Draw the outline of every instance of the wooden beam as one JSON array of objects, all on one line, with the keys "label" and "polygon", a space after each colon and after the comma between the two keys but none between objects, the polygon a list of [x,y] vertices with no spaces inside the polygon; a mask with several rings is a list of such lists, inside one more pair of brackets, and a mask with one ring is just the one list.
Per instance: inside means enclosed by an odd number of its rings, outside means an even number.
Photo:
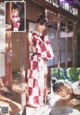
[{"label": "wooden beam", "polygon": [[51,12],[59,13],[63,15],[70,20],[76,20],[78,18],[67,11],[60,7],[58,7],[58,8],[49,3],[44,0],[31,0],[34,2],[40,5],[41,5],[47,9],[53,11]]}]

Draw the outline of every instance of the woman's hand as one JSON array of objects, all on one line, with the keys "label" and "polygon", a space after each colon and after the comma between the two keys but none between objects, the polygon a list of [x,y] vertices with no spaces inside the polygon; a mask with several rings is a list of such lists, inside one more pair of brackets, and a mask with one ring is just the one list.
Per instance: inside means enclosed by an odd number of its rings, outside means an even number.
[{"label": "woman's hand", "polygon": [[75,106],[80,104],[80,100],[76,99],[72,99],[70,102],[71,105]]}]

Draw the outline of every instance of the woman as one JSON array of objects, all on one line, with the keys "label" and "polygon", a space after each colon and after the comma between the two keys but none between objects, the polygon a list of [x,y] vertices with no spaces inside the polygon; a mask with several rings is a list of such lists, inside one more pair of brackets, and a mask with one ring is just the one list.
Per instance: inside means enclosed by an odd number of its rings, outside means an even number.
[{"label": "woman", "polygon": [[12,13],[11,18],[12,23],[13,31],[17,31],[15,32],[19,31],[20,21],[19,13],[19,9],[17,3],[16,3],[12,5],[12,10],[11,8]]},{"label": "woman", "polygon": [[41,16],[37,19],[36,24],[36,29],[32,34],[32,40],[30,42],[30,52],[29,67],[27,76],[28,80],[28,98],[27,103],[29,106],[38,107],[43,105],[44,97],[45,93],[44,95],[44,90],[46,86],[45,83],[45,77],[47,73],[47,68],[46,63],[47,59],[51,59],[55,56],[54,55],[51,48],[50,43],[47,36],[43,35],[42,34],[46,28],[46,23],[47,23],[44,17],[42,16]]},{"label": "woman", "polygon": [[[59,95],[60,96],[64,98],[66,98],[70,96],[75,95],[76,98],[72,99],[71,98],[70,104],[74,106],[78,105],[79,103],[80,105],[80,95],[79,97],[80,93],[80,81],[73,83],[72,86],[69,82],[65,82],[60,80],[57,81],[56,79],[54,80],[52,80],[53,85],[52,86],[53,91],[54,93]],[[77,97],[78,97],[78,98],[77,99]]]}]

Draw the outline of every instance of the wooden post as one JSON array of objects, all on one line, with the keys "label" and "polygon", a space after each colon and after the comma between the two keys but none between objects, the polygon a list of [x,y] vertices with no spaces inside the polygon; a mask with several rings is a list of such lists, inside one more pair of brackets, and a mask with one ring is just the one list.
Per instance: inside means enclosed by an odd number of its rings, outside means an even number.
[{"label": "wooden post", "polygon": [[20,49],[21,53],[20,60],[20,67],[21,79],[21,83],[22,81],[21,86],[22,86],[21,89],[22,89],[21,96],[21,102],[23,113],[24,114],[26,114],[26,85],[27,87],[26,78],[26,69],[27,65],[26,65],[27,51],[27,38],[26,40],[27,36],[26,33],[19,33],[21,34],[20,43]]},{"label": "wooden post", "polygon": [[74,29],[75,31],[74,27],[75,29],[75,22],[73,22],[73,32],[72,45],[72,67],[76,66],[75,65],[75,52],[74,54],[75,50],[74,45],[75,41],[74,37],[75,39]]},{"label": "wooden post", "polygon": [[12,89],[12,45],[11,32],[9,31],[7,32],[6,33],[6,60],[5,58],[6,62],[5,64],[6,68],[6,71],[5,84],[8,88]]},{"label": "wooden post", "polygon": [[6,24],[9,24],[10,27],[7,27],[8,32],[10,29],[11,31],[11,11],[12,3],[10,2],[11,3],[7,2],[6,3]]},{"label": "wooden post", "polygon": [[57,19],[57,33],[58,37],[57,35],[58,39],[57,52],[57,61],[58,59],[57,63],[57,66],[59,69],[60,65],[60,14],[58,12]]},{"label": "wooden post", "polygon": [[68,67],[68,22],[66,20],[66,32],[65,45],[65,67]]}]

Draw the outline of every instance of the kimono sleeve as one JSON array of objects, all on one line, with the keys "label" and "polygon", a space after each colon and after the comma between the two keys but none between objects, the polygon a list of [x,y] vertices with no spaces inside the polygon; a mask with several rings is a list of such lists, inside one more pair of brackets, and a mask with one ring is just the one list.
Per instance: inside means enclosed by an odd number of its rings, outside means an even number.
[{"label": "kimono sleeve", "polygon": [[37,53],[38,57],[39,58],[46,59],[47,57],[46,47],[43,40],[40,38],[41,37],[36,34],[33,34],[32,42],[33,46],[33,52],[36,53]]},{"label": "kimono sleeve", "polygon": [[47,58],[49,59],[53,59],[54,58],[54,54],[49,40],[47,34],[45,37],[44,35],[44,40],[46,48],[47,54]]},{"label": "kimono sleeve", "polygon": [[78,81],[74,83],[73,82],[72,86],[74,94],[79,95],[80,95],[80,84],[79,86],[80,81]]}]

